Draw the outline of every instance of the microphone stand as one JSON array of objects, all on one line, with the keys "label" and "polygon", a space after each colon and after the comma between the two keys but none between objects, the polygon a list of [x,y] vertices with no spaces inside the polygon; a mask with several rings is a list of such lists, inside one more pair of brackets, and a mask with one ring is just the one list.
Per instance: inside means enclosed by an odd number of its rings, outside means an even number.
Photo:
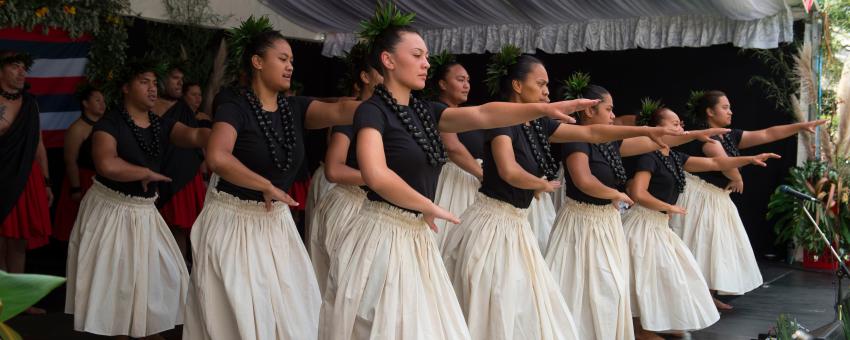
[{"label": "microphone stand", "polygon": [[840,335],[843,340],[843,325],[840,316],[843,299],[843,284],[842,280],[845,278],[850,278],[850,271],[830,241],[821,229],[804,204],[803,210],[813,225],[838,263],[835,273],[837,280],[836,291],[835,314],[834,320],[823,326],[811,331],[811,335],[821,339],[839,339],[835,336]]}]

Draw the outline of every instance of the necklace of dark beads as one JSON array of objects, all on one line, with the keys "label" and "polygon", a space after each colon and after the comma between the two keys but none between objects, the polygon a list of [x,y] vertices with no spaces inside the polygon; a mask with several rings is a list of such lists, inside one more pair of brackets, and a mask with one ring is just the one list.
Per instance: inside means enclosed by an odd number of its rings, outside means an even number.
[{"label": "necklace of dark beads", "polygon": [[619,186],[625,185],[627,178],[626,172],[622,162],[621,156],[619,155],[619,151],[616,144],[612,142],[605,143],[593,144],[593,145],[603,156],[613,171]]},{"label": "necklace of dark beads", "polygon": [[[276,168],[283,172],[287,172],[292,168],[293,158],[293,150],[296,144],[296,135],[293,115],[290,107],[286,99],[282,94],[278,93],[277,98],[278,109],[276,113],[280,113],[282,124],[282,134],[275,128],[271,114],[275,112],[267,112],[262,109],[262,106],[251,88],[245,87],[242,94],[246,97],[250,107],[258,121],[262,133],[265,137],[270,155]],[[278,146],[283,150],[282,155],[277,152]]]},{"label": "necklace of dark beads", "polygon": [[142,128],[135,124],[132,118],[126,109],[121,112],[123,117],[129,126],[139,147],[142,149],[145,154],[151,157],[158,157],[160,153],[161,120],[161,118],[152,112],[148,111],[148,116],[150,124],[149,128],[152,130],[152,138],[150,142],[145,142],[145,139],[142,133]]},{"label": "necklace of dark beads", "polygon": [[737,146],[733,144],[732,140],[727,134],[719,135],[719,140],[725,151],[729,157],[736,157],[740,156],[740,152]]},{"label": "necklace of dark beads", "polygon": [[420,100],[413,96],[410,97],[411,103],[410,107],[418,117],[424,129],[423,133],[416,124],[408,111],[402,107],[386,88],[384,85],[380,84],[375,86],[373,93],[383,100],[384,103],[397,115],[404,126],[426,155],[429,164],[433,166],[438,166],[444,164],[447,160],[447,155],[432,115],[430,114],[429,110],[424,101]]},{"label": "necklace of dark beads", "polygon": [[553,157],[551,151],[551,146],[542,126],[540,119],[536,119],[527,124],[521,124],[522,129],[529,143],[533,155],[538,165],[542,170],[545,177],[549,180],[555,180],[557,177],[557,172],[559,168],[559,163]]},{"label": "necklace of dark beads", "polygon": [[0,89],[0,95],[8,100],[13,101],[18,99],[22,97],[23,91],[13,92],[15,93],[4,91],[6,90]]},{"label": "necklace of dark beads", "polygon": [[676,152],[670,151],[669,156],[666,156],[658,150],[655,151],[656,154],[670,173],[672,173],[676,182],[677,190],[679,193],[683,193],[685,188],[686,183],[683,165],[679,156]]}]

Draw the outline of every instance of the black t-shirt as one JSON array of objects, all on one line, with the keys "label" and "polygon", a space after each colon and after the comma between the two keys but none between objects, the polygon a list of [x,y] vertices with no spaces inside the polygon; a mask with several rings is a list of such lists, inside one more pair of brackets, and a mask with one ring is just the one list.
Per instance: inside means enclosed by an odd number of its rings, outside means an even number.
[{"label": "black t-shirt", "polygon": [[216,110],[218,106],[224,103],[236,100],[239,96],[238,91],[238,87],[235,83],[231,83],[231,84],[223,86],[219,89],[219,91],[213,98],[212,104],[212,108],[213,112],[209,116],[214,119]]},{"label": "black t-shirt", "polygon": [[[616,175],[606,159],[596,146],[590,143],[578,142],[561,143],[561,152],[565,169],[564,174],[565,179],[564,184],[567,197],[580,202],[598,205],[602,205],[611,204],[610,200],[602,199],[588,195],[583,192],[573,183],[570,173],[566,164],[566,160],[572,153],[581,152],[588,155],[590,171],[600,182],[609,187],[622,191],[624,189],[617,182]],[[615,156],[620,157],[619,151],[622,141],[615,141]]]},{"label": "black t-shirt", "polygon": [[[397,114],[390,109],[379,96],[372,96],[369,100],[365,101],[357,108],[354,119],[354,127],[355,133],[364,128],[373,128],[382,134],[384,152],[388,167],[401,177],[405,182],[418,192],[431,200],[434,199],[437,181],[442,167],[441,164],[431,165],[428,161],[426,154],[401,122]],[[443,103],[427,102],[426,105],[430,110],[435,126],[439,123],[440,118],[446,107]],[[418,116],[409,107],[401,106],[409,112],[412,121],[424,134],[424,128]],[[367,198],[372,201],[387,201],[372,190],[367,190]]]},{"label": "black t-shirt", "polygon": [[[201,148],[182,148],[170,143],[166,147],[165,157],[163,159],[162,171],[163,175],[170,177],[172,182],[159,182],[159,198],[157,202],[158,206],[163,206],[178,192],[184,188],[197,174],[203,161],[203,153]],[[196,112],[194,112],[184,100],[180,99],[175,102],[163,115],[163,117],[177,121],[189,127],[195,128],[199,127],[199,121],[195,118]]]},{"label": "black t-shirt", "polygon": [[[118,157],[131,164],[148,168],[155,172],[161,172],[162,162],[167,146],[170,142],[170,135],[176,121],[168,118],[155,118],[160,120],[159,156],[153,157],[148,155],[143,151],[135,137],[130,125],[120,113],[114,111],[104,115],[94,126],[93,133],[100,131],[107,133],[116,140]],[[109,188],[131,196],[142,197],[154,197],[158,186],[154,183],[148,184],[148,190],[144,192],[141,181],[124,182],[114,181],[97,173],[96,179]],[[143,143],[150,143],[154,137],[153,124],[141,130]]]},{"label": "black t-shirt", "polygon": [[459,140],[466,148],[475,159],[484,159],[485,155],[485,130],[473,130],[471,131],[463,132],[457,134]]},{"label": "black t-shirt", "polygon": [[[513,126],[486,130],[484,148],[483,168],[484,172],[482,185],[479,191],[486,196],[505,202],[522,209],[528,208],[533,200],[534,191],[514,187],[501,178],[492,152],[492,140],[499,136],[504,135],[511,139],[517,163],[527,172],[538,177],[542,176],[543,172],[532,152],[531,146],[523,130],[522,125]],[[559,125],[557,121],[547,118],[540,118],[546,136],[551,136],[557,129]],[[532,134],[532,138],[538,143],[536,134]],[[543,151],[541,147],[537,146],[538,150]]]},{"label": "black t-shirt", "polygon": [[[713,171],[709,172],[701,172],[693,174],[712,184],[720,188],[724,188],[729,184],[730,180],[719,171]],[[703,151],[704,142],[696,140],[686,144],[680,147],[678,150],[691,156],[706,157],[705,153]],[[732,129],[726,136],[728,140],[730,140],[735,147],[739,146],[744,131],[739,129]],[[719,140],[720,136],[713,136],[712,139]],[[731,156],[727,150],[727,156]]]},{"label": "black t-shirt", "polygon": [[92,151],[92,138],[91,133],[82,143],[79,150],[77,160],[76,162],[78,167],[94,171],[95,169],[91,151]]},{"label": "black t-shirt", "polygon": [[[237,137],[231,154],[249,169],[271,181],[273,185],[284,191],[288,191],[301,168],[305,156],[304,145],[304,117],[312,99],[305,97],[288,97],[287,101],[291,111],[295,128],[295,144],[292,151],[289,171],[283,172],[275,166],[267,141],[260,127],[258,120],[244,95],[230,96],[215,109],[215,122],[221,122],[229,124],[237,131]],[[241,187],[231,183],[222,178],[217,185],[218,190],[232,195],[244,200],[263,201],[262,192]],[[268,113],[272,120],[272,125],[282,136],[283,128],[280,112]],[[275,149],[280,161],[286,164],[284,149],[275,143]]]},{"label": "black t-shirt", "polygon": [[339,126],[334,126],[332,129],[332,133],[337,133],[341,134],[345,136],[349,139],[349,147],[347,151],[346,161],[346,165],[353,168],[357,168],[356,150],[355,143],[356,139],[354,135],[354,129],[353,125],[343,125]]},{"label": "black t-shirt", "polygon": [[[629,157],[625,164],[631,178],[637,171],[647,171],[651,173],[651,178],[649,183],[648,192],[654,197],[669,204],[675,204],[680,194],[676,182],[675,174],[669,170],[660,157],[659,152],[652,152],[633,157]],[[668,158],[672,165],[674,160],[672,153],[677,153],[680,167],[685,164],[690,156],[680,152],[672,151],[670,156],[662,156]]]}]

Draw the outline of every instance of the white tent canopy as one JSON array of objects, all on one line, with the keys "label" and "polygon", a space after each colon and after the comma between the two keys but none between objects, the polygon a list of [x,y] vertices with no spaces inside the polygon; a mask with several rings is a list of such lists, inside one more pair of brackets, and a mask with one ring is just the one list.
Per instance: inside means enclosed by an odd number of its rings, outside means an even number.
[{"label": "white tent canopy", "polygon": [[[401,9],[417,14],[414,26],[420,29],[430,49],[460,54],[496,51],[506,44],[515,44],[528,53],[538,49],[550,53],[564,53],[591,50],[620,50],[637,48],[698,47],[728,43],[747,48],[773,48],[782,42],[793,41],[792,12],[783,0],[683,0],[673,1],[651,0],[610,0],[598,1],[576,0],[394,0]],[[261,0],[270,8],[284,14],[288,20],[311,31],[325,33],[323,55],[339,56],[355,43],[360,21],[374,14],[376,0]]]},{"label": "white tent canopy", "polygon": [[[278,13],[275,9],[257,0],[241,0],[237,1],[227,0],[209,0],[209,8],[211,12],[222,16],[225,20],[217,25],[218,28],[229,28],[237,26],[251,15],[256,17],[267,16],[275,28],[281,31],[284,36],[300,39],[317,41],[323,39],[323,35],[315,31],[311,31],[297,25]],[[162,0],[131,0],[131,11],[134,16],[157,21],[171,21]]]}]

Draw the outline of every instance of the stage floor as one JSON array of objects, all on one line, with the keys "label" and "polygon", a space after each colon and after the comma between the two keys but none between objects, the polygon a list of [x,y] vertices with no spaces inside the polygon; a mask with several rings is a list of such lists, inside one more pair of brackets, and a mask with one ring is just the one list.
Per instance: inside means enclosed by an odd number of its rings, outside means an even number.
[{"label": "stage floor", "polygon": [[[743,296],[731,297],[722,299],[735,307],[733,311],[723,314],[720,321],[706,329],[690,334],[690,339],[701,340],[744,340],[755,339],[759,333],[765,333],[774,325],[779,314],[786,313],[797,319],[799,323],[810,329],[815,329],[831,321],[834,316],[833,306],[834,300],[833,275],[829,273],[804,270],[800,268],[773,262],[761,262],[760,266],[765,282],[763,286]],[[60,287],[38,305],[48,310],[49,314],[45,316],[21,315],[7,322],[15,329],[20,332],[24,339],[40,340],[55,339],[105,339],[107,338],[72,331],[73,323],[72,317],[62,313],[64,300],[64,287]],[[179,331],[173,330],[164,334],[169,339],[179,339]]]},{"label": "stage floor", "polygon": [[834,317],[834,277],[832,273],[804,270],[796,266],[790,266],[773,262],[761,262],[760,267],[765,283],[760,287],[746,295],[724,298],[723,300],[734,306],[734,310],[721,315],[721,320],[708,328],[691,334],[691,339],[700,340],[713,340],[717,339],[734,340],[743,340],[756,339],[757,335],[766,333],[774,326],[779,315],[785,313],[796,319],[798,323],[809,329],[815,329],[832,321]]}]

